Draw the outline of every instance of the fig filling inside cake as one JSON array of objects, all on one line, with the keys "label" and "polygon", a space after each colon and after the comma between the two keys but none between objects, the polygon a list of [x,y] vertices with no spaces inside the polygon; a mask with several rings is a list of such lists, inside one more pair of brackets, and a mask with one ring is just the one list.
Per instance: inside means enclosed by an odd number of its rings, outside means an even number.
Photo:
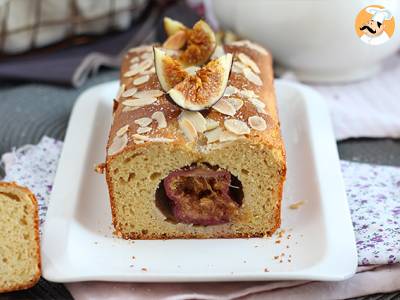
[{"label": "fig filling inside cake", "polygon": [[171,172],[163,181],[160,185],[159,191],[156,194],[156,201],[159,207],[169,220],[177,223],[181,223],[206,226],[222,224],[230,222],[232,217],[238,214],[239,209],[242,204],[243,196],[242,185],[240,181],[227,170],[201,165],[182,169]]}]

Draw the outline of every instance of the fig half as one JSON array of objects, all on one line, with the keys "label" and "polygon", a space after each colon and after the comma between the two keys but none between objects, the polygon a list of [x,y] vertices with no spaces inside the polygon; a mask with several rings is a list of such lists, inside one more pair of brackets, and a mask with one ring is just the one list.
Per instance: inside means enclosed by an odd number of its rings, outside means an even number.
[{"label": "fig half", "polygon": [[169,56],[162,50],[158,48],[154,47],[154,61],[156,73],[159,80],[161,86],[164,91],[167,92],[172,88],[184,80],[189,74],[183,67],[179,61]]},{"label": "fig half", "polygon": [[[227,54],[222,56],[215,60],[210,61],[209,63],[197,71],[195,75],[187,75],[182,81],[175,85],[168,92],[171,99],[179,106],[184,109],[194,111],[200,111],[208,108],[212,106],[223,96],[229,77],[232,64],[232,54]],[[170,73],[166,73],[170,76]]]},{"label": "fig half", "polygon": [[164,25],[164,28],[168,36],[172,36],[173,35],[179,31],[184,31],[188,28],[185,25],[178,21],[172,19],[168,17],[165,17],[163,21]]}]

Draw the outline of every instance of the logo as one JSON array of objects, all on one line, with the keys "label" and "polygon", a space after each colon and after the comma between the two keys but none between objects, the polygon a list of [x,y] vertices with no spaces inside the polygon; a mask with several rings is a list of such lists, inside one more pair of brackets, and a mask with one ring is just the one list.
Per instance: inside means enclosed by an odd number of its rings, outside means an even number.
[{"label": "logo", "polygon": [[384,7],[380,5],[371,5],[362,9],[356,17],[355,26],[356,33],[363,42],[370,45],[380,45],[388,41],[392,36],[394,32],[395,24],[394,17],[390,11]]}]

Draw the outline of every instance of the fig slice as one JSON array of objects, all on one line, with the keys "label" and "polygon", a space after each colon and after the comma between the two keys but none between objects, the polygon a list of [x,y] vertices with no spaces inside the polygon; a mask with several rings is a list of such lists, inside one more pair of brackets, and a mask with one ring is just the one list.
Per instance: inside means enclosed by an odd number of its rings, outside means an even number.
[{"label": "fig slice", "polygon": [[[223,95],[228,82],[229,77],[232,64],[232,54],[228,53],[215,60],[210,61],[208,64],[204,66],[193,75],[187,75],[182,81],[175,85],[168,92],[171,99],[179,106],[184,109],[192,111],[200,111],[208,108],[214,105]],[[164,74],[169,74],[171,77],[170,73],[164,71]]]},{"label": "fig slice", "polygon": [[192,29],[187,30],[187,43],[186,47],[183,52],[180,56],[180,61],[187,66],[196,65],[202,65],[208,61],[213,53],[216,47],[216,38],[214,32],[208,24],[202,20],[200,20],[194,25]]},{"label": "fig slice", "polygon": [[167,92],[176,85],[183,81],[189,74],[184,68],[179,61],[169,56],[162,50],[158,48],[154,47],[154,61],[156,73],[159,80],[161,86],[164,91]]},{"label": "fig slice", "polygon": [[178,21],[172,19],[168,17],[165,17],[163,21],[164,25],[164,28],[168,36],[171,36],[180,31],[184,31],[188,28],[185,25]]}]

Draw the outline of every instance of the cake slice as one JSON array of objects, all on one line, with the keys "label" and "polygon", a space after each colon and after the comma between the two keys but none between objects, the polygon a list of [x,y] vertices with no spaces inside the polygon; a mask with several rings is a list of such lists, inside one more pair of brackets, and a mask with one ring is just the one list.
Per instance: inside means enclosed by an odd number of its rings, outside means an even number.
[{"label": "cake slice", "polygon": [[1,182],[0,185],[0,292],[6,292],[29,288],[34,285],[40,278],[41,273],[40,260],[40,252],[38,226],[38,214],[37,203],[35,197],[27,188],[21,187],[13,183],[7,183]]}]

